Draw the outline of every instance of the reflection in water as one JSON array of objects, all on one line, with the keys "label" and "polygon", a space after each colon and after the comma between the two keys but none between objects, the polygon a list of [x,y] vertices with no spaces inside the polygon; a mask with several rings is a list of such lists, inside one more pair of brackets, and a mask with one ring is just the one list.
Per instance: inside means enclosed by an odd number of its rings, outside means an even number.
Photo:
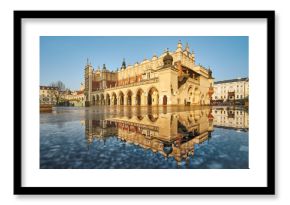
[{"label": "reflection in water", "polygon": [[214,111],[212,112],[214,119],[214,123],[215,127],[219,127],[226,128],[234,129],[242,131],[248,131],[249,125],[248,112],[242,109],[235,109],[227,107],[218,107],[212,110]]},{"label": "reflection in water", "polygon": [[123,141],[137,145],[145,149],[149,149],[155,153],[158,152],[165,157],[174,157],[175,160],[179,162],[184,159],[188,159],[189,156],[194,155],[194,144],[200,144],[207,140],[211,134],[213,127],[210,109],[204,109],[202,110],[198,110],[186,112],[172,113],[152,113],[152,111],[148,112],[148,114],[143,116],[140,113],[136,116],[132,117],[132,115],[108,118],[103,120],[86,120],[86,139],[90,145],[94,139],[104,138],[115,136]]},{"label": "reflection in water", "polygon": [[107,168],[201,168],[205,169],[212,168],[248,168],[248,113],[243,110],[231,109],[222,107],[218,108],[205,107],[201,109],[194,109],[186,107],[148,107],[139,108],[123,107],[119,108],[109,107],[99,107],[95,108],[72,109],[58,108],[52,113],[41,114],[40,123],[40,168],[88,168],[92,169]]}]

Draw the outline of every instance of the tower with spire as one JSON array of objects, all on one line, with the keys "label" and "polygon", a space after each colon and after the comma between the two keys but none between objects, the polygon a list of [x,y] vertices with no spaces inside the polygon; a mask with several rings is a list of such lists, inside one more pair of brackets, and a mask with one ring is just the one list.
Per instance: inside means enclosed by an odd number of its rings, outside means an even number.
[{"label": "tower with spire", "polygon": [[90,101],[92,89],[92,81],[93,69],[91,63],[89,62],[89,58],[87,58],[87,60],[84,71],[85,75],[84,73],[85,80],[84,78],[85,85],[84,89],[85,99],[85,106],[89,106],[90,105]]},{"label": "tower with spire", "polygon": [[189,53],[190,51],[188,43],[186,43],[185,51]]},{"label": "tower with spire", "polygon": [[126,69],[126,65],[125,58],[123,58],[123,61],[121,66],[121,70]]},{"label": "tower with spire", "polygon": [[[124,57],[119,66],[117,71],[110,71],[104,64],[94,71],[88,58],[86,59],[85,74],[85,86],[86,100],[93,105],[99,104],[114,105],[117,103],[124,105],[128,104],[133,105],[142,105],[181,104],[195,104],[197,105],[201,103],[205,104],[209,104],[207,84],[209,86],[212,81],[212,71],[201,66],[195,64],[195,57],[194,50],[190,51],[189,44],[184,42],[184,48],[180,39],[177,43],[177,48],[169,52],[168,47],[159,57],[155,55],[151,58],[145,59],[139,63],[138,62],[133,65],[127,65]],[[190,86],[197,90],[193,96],[189,97],[187,91]],[[159,93],[159,99],[155,91],[147,91],[150,86],[154,86]],[[122,100],[112,103],[113,94],[118,96]],[[102,96],[102,100],[96,102]],[[128,93],[126,89],[131,90]],[[138,89],[142,90],[140,93]]]},{"label": "tower with spire", "polygon": [[176,52],[182,52],[182,44],[180,40],[179,39],[177,46]]}]

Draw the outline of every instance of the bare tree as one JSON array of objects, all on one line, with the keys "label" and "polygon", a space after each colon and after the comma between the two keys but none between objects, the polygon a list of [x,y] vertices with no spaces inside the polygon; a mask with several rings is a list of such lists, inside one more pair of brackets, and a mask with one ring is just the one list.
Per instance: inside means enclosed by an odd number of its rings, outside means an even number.
[{"label": "bare tree", "polygon": [[56,101],[56,105],[58,105],[62,97],[63,95],[64,97],[65,91],[65,86],[63,82],[61,81],[55,81],[57,82],[52,82],[50,85],[50,86],[56,88],[51,90],[52,91],[52,95],[54,96]]}]

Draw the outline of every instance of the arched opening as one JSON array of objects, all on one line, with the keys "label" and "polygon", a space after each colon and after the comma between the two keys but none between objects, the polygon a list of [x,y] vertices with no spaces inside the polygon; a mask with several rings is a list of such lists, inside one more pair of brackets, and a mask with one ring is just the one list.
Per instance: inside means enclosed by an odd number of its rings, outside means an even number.
[{"label": "arched opening", "polygon": [[141,108],[139,107],[137,107],[136,112],[137,118],[138,120],[142,120],[143,118],[142,111],[141,113]]},{"label": "arched opening", "polygon": [[148,94],[147,100],[148,100],[147,104],[150,105],[152,105],[152,95]]},{"label": "arched opening", "polygon": [[119,103],[120,105],[124,105],[124,96],[123,92],[120,92],[119,95]]},{"label": "arched opening", "polygon": [[95,103],[96,99],[95,101],[95,96],[92,96],[92,105],[95,105],[96,101]]},{"label": "arched opening", "polygon": [[192,87],[189,87],[187,95],[188,95],[188,98],[187,103],[190,104],[194,103],[194,92]]},{"label": "arched opening", "polygon": [[101,100],[100,104],[103,105],[105,104],[104,94],[101,94],[101,98],[100,102]]},{"label": "arched opening", "polygon": [[106,94],[106,105],[110,105],[110,98],[109,94]]},{"label": "arched opening", "polygon": [[149,120],[152,122],[156,122],[159,117],[159,110],[154,108],[155,107],[149,106],[147,109],[147,111],[148,115],[147,115]]},{"label": "arched opening", "polygon": [[133,94],[131,90],[130,89],[127,93],[127,105],[132,105],[132,96]]},{"label": "arched opening", "polygon": [[127,115],[128,119],[131,119],[133,116],[132,109],[129,108],[127,111]]},{"label": "arched opening", "polygon": [[113,105],[117,105],[117,98],[116,93],[113,93],[112,96],[113,97],[112,101]]},{"label": "arched opening", "polygon": [[144,119],[143,118],[143,116],[141,115],[137,115],[137,119],[140,120]]},{"label": "arched opening", "polygon": [[100,103],[100,98],[98,94],[96,97],[96,105],[99,105]]},{"label": "arched opening", "polygon": [[157,115],[159,114],[148,114],[148,117],[151,122],[156,122],[159,116]]},{"label": "arched opening", "polygon": [[202,95],[200,99],[200,104],[203,105],[205,104],[204,95]]},{"label": "arched opening", "polygon": [[165,94],[163,97],[163,105],[167,105],[167,96]]},{"label": "arched opening", "polygon": [[152,87],[149,91],[148,93],[147,102],[148,105],[158,105],[159,97],[158,90],[154,87]]},{"label": "arched opening", "polygon": [[139,105],[143,105],[144,97],[144,91],[141,89],[140,88],[137,92],[136,97],[137,103],[135,104]]},{"label": "arched opening", "polygon": [[195,87],[194,96],[194,103],[196,104],[200,104],[200,92],[197,87],[196,89]]}]

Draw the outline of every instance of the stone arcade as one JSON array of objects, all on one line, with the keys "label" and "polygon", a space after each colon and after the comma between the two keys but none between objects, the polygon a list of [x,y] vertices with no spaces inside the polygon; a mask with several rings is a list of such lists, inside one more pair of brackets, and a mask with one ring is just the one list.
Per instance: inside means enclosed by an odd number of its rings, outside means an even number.
[{"label": "stone arcade", "polygon": [[191,53],[188,44],[187,44],[184,50],[179,40],[176,51],[166,51],[159,57],[155,55],[149,60],[145,58],[142,62],[127,66],[124,58],[120,69],[116,71],[109,71],[104,64],[103,68],[93,69],[92,65],[88,62],[85,68],[85,96],[86,106],[103,105],[107,105],[111,106],[118,105],[124,106],[131,105],[149,106],[160,105],[209,105],[213,92],[213,82],[212,71],[200,65],[195,65],[195,56],[193,50]]}]

